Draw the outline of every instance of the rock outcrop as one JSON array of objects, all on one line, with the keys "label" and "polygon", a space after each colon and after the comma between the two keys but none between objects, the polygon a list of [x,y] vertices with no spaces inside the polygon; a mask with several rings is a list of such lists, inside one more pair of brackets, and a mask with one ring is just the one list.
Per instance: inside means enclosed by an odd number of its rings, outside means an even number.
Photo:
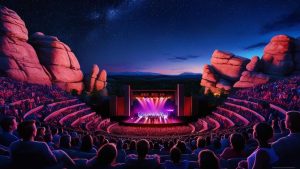
[{"label": "rock outcrop", "polygon": [[[57,37],[45,35],[40,32],[33,34],[28,42],[28,31],[23,20],[13,11],[5,7],[0,6],[0,74],[15,79],[32,83],[49,85],[54,84],[65,90],[70,91],[74,89],[80,93],[85,87],[83,81],[83,73],[80,68],[80,65],[75,55],[71,50],[69,46],[59,40]],[[96,76],[94,84],[96,90],[103,90],[106,86],[106,71],[104,70],[92,76]],[[87,90],[89,90],[90,86],[87,86]]]},{"label": "rock outcrop", "polygon": [[32,44],[36,51],[40,61],[48,70],[52,78],[52,82],[62,88],[68,91],[74,89],[78,91],[83,91],[83,74],[80,68],[80,65],[76,57],[69,47],[69,46],[58,40],[58,38],[56,37],[45,35],[41,32],[37,32],[30,37],[30,43]]},{"label": "rock outcrop", "polygon": [[226,52],[221,51],[219,50],[215,50],[212,56],[211,61],[211,66],[206,64],[203,68],[203,72],[202,76],[201,85],[206,87],[206,92],[211,91],[214,93],[218,93],[218,91],[223,90],[228,91],[232,88],[232,84],[239,79],[246,66],[250,61],[249,59],[237,56],[233,54]]},{"label": "rock outcrop", "polygon": [[277,75],[281,76],[288,75],[294,70],[294,63],[293,59],[294,47],[294,39],[289,37],[285,35],[280,35],[273,37],[270,42],[265,48],[263,58],[262,56],[263,71],[268,74]]},{"label": "rock outcrop", "polygon": [[232,87],[237,88],[243,88],[252,87],[256,85],[264,84],[272,80],[283,77],[300,73],[300,39],[295,39],[291,37],[284,35],[278,35],[274,36],[264,49],[264,53],[261,59],[257,56],[252,57],[250,61],[248,59],[241,57],[237,57],[233,54],[226,52],[222,52],[216,49],[213,54],[211,60],[211,66],[206,64],[203,68],[203,72],[202,76],[201,85],[205,87],[206,92],[220,93],[222,90],[229,91]]},{"label": "rock outcrop", "polygon": [[105,70],[100,70],[98,66],[99,65],[94,64],[92,68],[91,72],[86,81],[87,89],[87,91],[91,92],[96,90],[97,91],[101,90],[106,87],[107,82],[106,81],[107,74]]},{"label": "rock outcrop", "polygon": [[242,74],[242,75],[239,80],[239,81],[236,82],[233,87],[237,88],[241,88],[254,87],[256,85],[263,84],[267,83],[270,79],[271,78],[267,75],[262,73],[255,72],[245,71]]},{"label": "rock outcrop", "polygon": [[36,53],[32,46],[27,42],[28,38],[28,31],[22,19],[13,11],[5,7],[0,6],[0,68],[0,73],[9,77],[22,81],[26,81],[32,83],[51,85],[51,82],[46,70],[40,63]]},{"label": "rock outcrop", "polygon": [[215,50],[213,54],[211,59],[211,63],[216,72],[222,76],[222,77],[231,81],[238,80],[242,72],[245,68],[246,64],[249,63],[249,59],[233,55],[233,54],[217,50]]},{"label": "rock outcrop", "polygon": [[260,69],[260,62],[261,62],[259,57],[257,56],[253,56],[250,61],[246,66],[246,68],[247,70],[252,72],[253,71],[259,71]]}]

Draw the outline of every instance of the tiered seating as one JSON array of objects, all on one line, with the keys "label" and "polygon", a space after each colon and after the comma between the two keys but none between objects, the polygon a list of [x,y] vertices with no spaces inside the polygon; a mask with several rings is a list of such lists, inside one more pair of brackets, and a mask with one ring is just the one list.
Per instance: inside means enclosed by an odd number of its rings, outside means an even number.
[{"label": "tiered seating", "polygon": [[234,126],[235,125],[234,122],[227,117],[217,113],[213,112],[212,113],[213,117],[214,115],[214,119],[219,120],[220,124],[221,122],[225,128],[229,128]]},{"label": "tiered seating", "polygon": [[208,126],[207,122],[201,119],[199,119],[195,122],[191,124],[195,127],[195,131],[200,133],[205,131],[208,130]]},{"label": "tiered seating", "polygon": [[236,91],[231,93],[230,97],[232,97],[244,100],[250,100],[251,98],[273,104],[274,105],[278,106],[287,111],[290,110],[300,110],[300,98],[298,93],[300,82],[300,76],[294,76],[294,77],[282,79],[274,82],[261,85],[251,88]]},{"label": "tiered seating", "polygon": [[[195,143],[198,136],[202,136],[207,139],[205,148],[211,150],[220,157],[221,152],[221,148],[217,148],[219,143],[225,139],[224,136],[237,132],[249,134],[247,133],[254,123],[266,120],[272,113],[284,115],[286,110],[280,106],[285,105],[290,107],[297,107],[296,103],[298,103],[297,98],[294,93],[290,96],[295,99],[292,104],[281,102],[281,104],[276,104],[276,99],[268,100],[268,97],[264,98],[264,102],[271,103],[265,112],[260,111],[260,104],[257,98],[245,98],[235,94],[229,98],[210,115],[204,118],[199,119],[195,122],[189,125],[158,128],[152,127],[128,127],[120,126],[109,119],[104,120],[83,103],[78,100],[68,96],[65,102],[56,98],[62,98],[57,95],[47,97],[43,100],[51,99],[51,103],[41,101],[30,109],[24,116],[25,118],[33,115],[37,115],[41,121],[46,121],[41,125],[48,125],[52,127],[57,127],[64,126],[65,132],[59,132],[60,136],[64,136],[69,133],[70,137],[72,136],[72,144],[77,148],[55,147],[52,149],[63,150],[71,157],[75,160],[74,154],[84,155],[88,154],[90,155],[83,157],[87,160],[96,157],[96,151],[90,151],[94,153],[83,152],[76,144],[76,138],[78,142],[84,142],[81,136],[87,132],[91,133],[95,144],[90,147],[100,147],[107,142],[115,143],[121,140],[124,147],[134,140],[144,138],[148,139],[152,144],[162,146],[165,140],[169,143],[180,140],[185,144],[187,149],[195,150]],[[190,164],[195,162],[193,160],[197,160],[197,155],[196,156],[189,151],[183,152],[182,159],[188,160]],[[166,155],[160,152],[157,152],[162,159],[160,165],[164,165],[165,159],[170,159],[170,154]],[[230,162],[230,160],[225,160],[221,164],[223,168],[235,168],[225,164]],[[10,102],[6,100],[1,102],[2,108],[8,105]],[[20,103],[22,107],[23,102],[14,101],[14,107]],[[155,150],[151,147],[149,152],[154,154]],[[98,136],[100,132],[105,138]],[[79,131],[79,127],[85,125],[85,130],[83,126]],[[207,140],[212,140],[211,145]],[[286,81],[282,85],[287,85]],[[281,86],[281,82],[276,84]],[[127,148],[124,152],[129,152]],[[198,168],[196,164],[193,168]],[[0,110],[6,113],[6,110]],[[23,115],[18,113],[15,115]],[[5,156],[9,159],[8,155]],[[52,89],[46,89],[51,91]],[[2,94],[4,97],[6,94]],[[11,94],[9,97],[13,97]],[[192,156],[196,158],[192,159]],[[273,91],[274,89],[269,89]]]},{"label": "tiered seating", "polygon": [[44,120],[45,122],[56,121],[58,122],[60,119],[69,114],[73,112],[78,111],[82,109],[87,108],[86,104],[84,103],[79,103],[77,104],[65,107],[51,113],[46,116]]},{"label": "tiered seating", "polygon": [[21,121],[25,118],[27,118],[39,112],[43,112],[44,110],[43,106],[47,104],[59,101],[66,100],[73,98],[75,98],[64,91],[55,86],[47,86],[32,84],[24,83],[8,78],[4,77],[0,77],[0,116],[7,115],[11,115],[16,116],[19,121]]},{"label": "tiered seating", "polygon": [[87,123],[86,122],[85,128],[89,131],[96,131],[97,129],[98,124],[101,122],[102,118],[100,117],[96,117],[94,118],[90,121]]},{"label": "tiered seating", "polygon": [[235,124],[239,126],[242,125],[246,126],[250,123],[249,120],[248,120],[244,117],[234,111],[228,109],[224,107],[219,106],[215,112],[222,115],[227,117],[231,119]]},{"label": "tiered seating", "polygon": [[213,131],[220,129],[220,125],[221,126],[219,122],[213,118],[212,118],[209,116],[207,116],[208,125],[209,124],[213,127],[211,127]]},{"label": "tiered seating", "polygon": [[109,118],[105,119],[104,119],[99,123],[98,121],[99,124],[97,126],[97,130],[99,130],[108,131],[106,130],[108,127],[109,126],[112,124]]},{"label": "tiered seating", "polygon": [[247,108],[248,110],[249,111],[255,114],[256,114],[256,116],[263,116],[264,119],[263,119],[260,117],[258,118],[261,118],[261,121],[267,120],[272,110],[269,108],[265,108],[260,104],[259,104],[256,102],[246,100],[242,100],[234,98],[229,97],[226,101],[226,103],[229,103],[234,105],[243,107],[244,109]]},{"label": "tiered seating", "polygon": [[96,112],[92,112],[92,113],[82,116],[78,118],[71,123],[71,126],[75,128],[79,126],[79,124],[85,124],[89,122],[92,122],[95,118],[99,118],[98,117],[96,114]]},{"label": "tiered seating", "polygon": [[228,108],[233,109],[237,109],[239,113],[239,111],[241,111],[249,114],[247,115],[246,113],[244,117],[247,116],[245,117],[250,117],[255,116],[252,118],[256,118],[259,121],[265,121],[265,118],[257,112],[248,108],[244,106],[235,104],[235,103],[226,102],[224,103]]},{"label": "tiered seating", "polygon": [[66,124],[71,124],[74,120],[78,118],[89,114],[92,113],[91,110],[91,108],[83,108],[85,109],[81,109],[77,111],[71,113],[65,116],[59,120],[59,122],[61,125]]}]

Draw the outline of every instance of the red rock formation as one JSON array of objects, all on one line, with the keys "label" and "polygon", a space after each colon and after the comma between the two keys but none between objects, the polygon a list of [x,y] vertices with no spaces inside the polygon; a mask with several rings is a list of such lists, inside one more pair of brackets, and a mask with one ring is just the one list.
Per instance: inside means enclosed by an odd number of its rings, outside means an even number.
[{"label": "red rock formation", "polygon": [[106,80],[107,74],[105,70],[101,70],[101,73],[98,65],[94,64],[92,68],[92,70],[89,76],[88,77],[87,81],[88,91],[90,92],[95,90],[97,91],[101,90],[105,88],[107,83]]},{"label": "red rock formation", "polygon": [[83,74],[80,69],[80,65],[76,57],[69,47],[69,46],[58,40],[58,38],[56,37],[45,35],[41,32],[37,32],[30,37],[30,42],[34,47],[37,52],[39,58],[41,63],[45,66],[50,73],[52,78],[52,82],[56,84],[60,87],[68,91],[75,89],[80,92],[82,91],[83,87]]},{"label": "red rock formation", "polygon": [[250,61],[246,66],[246,69],[249,71],[259,71],[260,67],[260,58],[257,56],[253,56]]},{"label": "red rock formation", "polygon": [[212,66],[208,65],[204,65],[203,70],[203,72],[201,81],[201,85],[206,87],[207,88],[206,93],[209,91],[214,92],[212,93],[217,93],[221,91],[222,90],[228,91],[232,88],[232,84],[227,80],[221,78],[221,80],[215,71],[214,70]]},{"label": "red rock formation", "polygon": [[216,84],[218,80],[218,78],[213,69],[210,65],[204,65],[203,68],[203,72],[201,82],[200,81],[201,86],[205,86],[207,89],[214,90],[214,91],[217,90],[216,85]]},{"label": "red rock formation", "polygon": [[87,81],[88,91],[90,92],[94,90],[95,83],[100,70],[98,66],[99,65],[94,64],[92,68],[92,70],[90,74],[89,79]]},{"label": "red rock formation", "polygon": [[238,80],[241,74],[244,70],[247,63],[249,63],[249,59],[244,58],[242,57],[234,56],[234,55],[230,53],[224,52],[217,50],[215,50],[213,54],[211,59],[211,63],[213,67],[216,71],[219,74],[225,79],[232,81]]},{"label": "red rock formation", "polygon": [[28,32],[26,28],[25,24],[21,18],[13,11],[5,7],[0,6],[0,60],[0,73],[21,81],[26,81],[32,83],[44,84],[51,85],[50,79],[44,67],[40,64],[39,60],[35,51],[31,45],[27,43],[28,37]]},{"label": "red rock formation", "polygon": [[107,81],[106,83],[107,72],[104,70],[102,70],[98,75],[97,79],[95,83],[95,90],[101,90],[106,87]]},{"label": "red rock formation", "polygon": [[256,72],[244,71],[241,76],[239,81],[234,84],[233,87],[238,88],[246,88],[255,86],[260,84],[264,84],[268,82],[269,82],[270,78],[268,75],[261,73]]},{"label": "red rock formation", "polygon": [[277,35],[271,39],[270,43],[266,46],[264,50],[264,54],[262,58],[263,70],[265,73],[269,74],[282,76],[290,74],[293,70],[294,66],[293,55],[293,47],[294,49],[293,39],[285,35]]},{"label": "red rock formation", "polygon": [[[222,52],[218,50],[215,51],[212,56],[211,61],[212,66],[204,66],[202,78],[201,85],[205,87],[205,91],[211,91],[215,93],[219,93],[221,89],[226,90],[230,90],[233,83],[233,87],[238,88],[252,87],[256,85],[263,84],[268,82],[274,78],[278,78],[287,76],[291,75],[300,74],[300,39],[295,39],[285,35],[277,35],[272,38],[269,44],[265,47],[264,52],[262,59],[257,56],[252,57],[250,63],[249,60],[241,57],[237,57],[230,53]],[[226,79],[228,81],[223,81]]]},{"label": "red rock formation", "polygon": [[[46,85],[54,84],[68,91],[75,89],[80,92],[84,89],[83,78],[83,74],[80,69],[80,65],[76,57],[69,46],[60,41],[57,37],[45,35],[39,31],[30,37],[30,43],[32,44],[27,43],[28,39],[28,31],[23,20],[13,11],[5,7],[0,6],[0,74],[5,75],[18,80],[39,84],[48,84]],[[102,90],[106,85],[106,71],[102,70],[100,74],[98,69],[98,73],[91,75],[94,79],[93,85],[96,90]],[[34,48],[30,45],[34,45]]]}]

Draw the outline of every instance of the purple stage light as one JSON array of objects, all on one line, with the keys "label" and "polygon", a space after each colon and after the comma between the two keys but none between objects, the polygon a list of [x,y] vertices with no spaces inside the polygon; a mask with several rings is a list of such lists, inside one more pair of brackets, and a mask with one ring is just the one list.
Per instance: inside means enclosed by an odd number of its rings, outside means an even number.
[{"label": "purple stage light", "polygon": [[141,117],[156,116],[166,118],[168,117],[170,111],[167,111],[170,109],[166,109],[165,106],[166,101],[170,98],[168,97],[156,97],[152,98],[146,97],[139,97],[135,99],[137,99],[141,107],[140,108],[138,111],[138,116]]}]

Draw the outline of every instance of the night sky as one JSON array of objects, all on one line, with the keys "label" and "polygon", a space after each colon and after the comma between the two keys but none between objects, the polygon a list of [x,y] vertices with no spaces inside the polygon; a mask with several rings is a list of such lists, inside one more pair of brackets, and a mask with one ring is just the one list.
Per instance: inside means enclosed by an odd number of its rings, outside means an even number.
[{"label": "night sky", "polygon": [[24,19],[28,29],[32,33],[39,31],[56,36],[71,47],[80,61],[83,71],[88,72],[94,62],[109,72],[156,72],[166,74],[176,74],[186,72],[192,72],[201,73],[203,65],[209,63],[212,52],[216,49],[228,51],[249,58],[254,55],[261,56],[264,47],[271,37],[277,34],[287,34],[294,37],[300,37],[300,0],[1,0],[0,3],[16,11]]}]

